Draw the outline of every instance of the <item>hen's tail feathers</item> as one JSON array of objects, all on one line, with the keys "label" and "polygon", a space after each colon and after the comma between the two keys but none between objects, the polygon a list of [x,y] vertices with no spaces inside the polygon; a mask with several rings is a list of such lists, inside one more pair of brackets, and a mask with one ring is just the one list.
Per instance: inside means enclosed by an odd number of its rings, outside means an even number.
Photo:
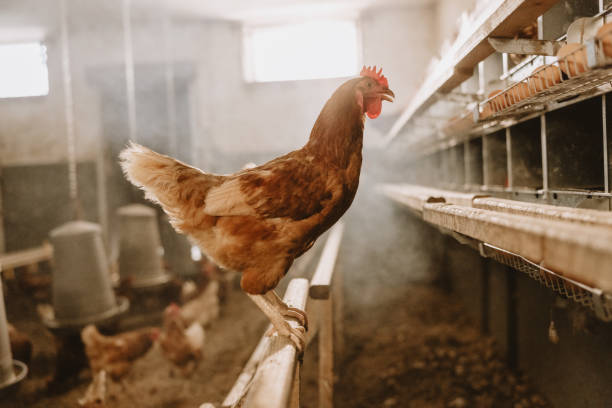
[{"label": "hen's tail feathers", "polygon": [[219,176],[205,173],[170,157],[158,153],[138,144],[131,142],[129,146],[119,154],[120,164],[126,177],[131,183],[145,191],[145,197],[150,200],[161,205],[165,212],[169,215],[171,223],[178,229],[185,232],[188,227],[201,222],[202,211],[196,211],[204,205],[207,191],[217,183]]}]

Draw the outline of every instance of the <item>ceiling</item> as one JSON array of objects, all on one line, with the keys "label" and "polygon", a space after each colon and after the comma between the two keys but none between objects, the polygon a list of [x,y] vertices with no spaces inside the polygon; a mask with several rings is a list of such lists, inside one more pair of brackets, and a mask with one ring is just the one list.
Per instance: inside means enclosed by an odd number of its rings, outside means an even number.
[{"label": "ceiling", "polygon": [[[416,6],[430,4],[440,0],[104,0],[64,0],[71,29],[94,29],[99,26],[108,28],[113,25],[120,26],[123,2],[131,1],[132,10],[131,15],[133,20],[145,19],[167,13],[179,18],[200,19],[217,19],[234,21],[250,24],[260,24],[300,20],[319,17],[330,18],[353,18],[368,9],[395,6]],[[38,40],[58,31],[62,0],[0,0],[0,42]]]},{"label": "ceiling", "polygon": [[[197,16],[205,18],[231,20],[252,23],[257,23],[309,17],[355,17],[362,11],[370,8],[403,5],[422,5],[434,3],[434,0],[236,0],[214,1],[188,0],[162,0],[170,10],[178,15],[189,16]],[[147,0],[135,0],[142,2],[147,2]]]}]

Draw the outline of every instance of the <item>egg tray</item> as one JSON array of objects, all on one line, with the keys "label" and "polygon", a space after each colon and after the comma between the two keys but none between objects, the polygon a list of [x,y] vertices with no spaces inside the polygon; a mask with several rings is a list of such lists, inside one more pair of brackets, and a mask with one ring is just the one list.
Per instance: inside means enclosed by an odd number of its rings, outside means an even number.
[{"label": "egg tray", "polygon": [[481,243],[479,247],[481,255],[495,260],[525,274],[534,279],[544,286],[552,290],[563,298],[570,299],[593,311],[598,318],[607,322],[612,321],[612,295],[560,275],[544,267],[521,256],[491,245],[486,243]]},{"label": "egg tray", "polygon": [[[609,91],[612,78],[612,58],[606,56],[603,50],[603,44],[600,40],[592,39],[573,52],[553,63],[543,66],[543,69],[554,70],[549,72],[560,72],[562,67],[564,72],[557,84],[549,77],[544,79],[533,73],[522,80],[480,103],[475,113],[475,121],[479,123],[497,121],[518,117],[546,109],[549,105],[567,100],[573,97],[600,93],[602,87]],[[491,107],[494,112],[489,116],[483,117],[486,107]],[[521,98],[520,94],[525,92],[526,86],[531,96]],[[544,89],[536,93],[536,84]],[[586,68],[586,72],[579,72],[582,68]]]}]

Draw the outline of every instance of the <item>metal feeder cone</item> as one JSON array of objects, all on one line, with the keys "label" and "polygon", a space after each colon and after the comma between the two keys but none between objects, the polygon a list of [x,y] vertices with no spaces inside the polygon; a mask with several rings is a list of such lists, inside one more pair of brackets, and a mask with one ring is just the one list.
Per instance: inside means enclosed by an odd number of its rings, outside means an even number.
[{"label": "metal feeder cone", "polygon": [[107,258],[102,239],[101,228],[97,224],[81,221],[74,221],[65,224],[51,231],[50,236],[54,251],[54,264],[52,290],[53,316],[42,316],[46,323],[50,328],[80,327],[92,323],[99,323],[112,318],[127,310],[129,304],[125,298],[116,298],[112,288]]},{"label": "metal feeder cone", "polygon": [[149,207],[139,204],[134,204],[119,208],[117,212],[120,220],[120,237],[119,270],[121,278],[129,280],[132,287],[149,287],[163,284],[169,281],[170,277],[164,269],[162,260],[163,252],[155,210]]},{"label": "metal feeder cone", "polygon": [[6,388],[22,380],[27,374],[27,366],[23,363],[16,360],[13,360],[8,331],[8,324],[6,316],[2,283],[2,279],[0,277],[0,389]]}]

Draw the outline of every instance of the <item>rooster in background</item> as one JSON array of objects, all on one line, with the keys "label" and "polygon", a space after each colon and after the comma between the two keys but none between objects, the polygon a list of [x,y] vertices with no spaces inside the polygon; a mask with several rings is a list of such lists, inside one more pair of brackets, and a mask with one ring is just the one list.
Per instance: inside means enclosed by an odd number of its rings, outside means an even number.
[{"label": "rooster in background", "polygon": [[[305,312],[287,306],[273,291],[296,258],[309,249],[318,237],[335,223],[350,206],[357,191],[362,160],[363,134],[365,115],[374,120],[381,112],[383,100],[393,101],[394,96],[381,70],[363,67],[360,77],[348,80],[338,88],[324,106],[316,121],[305,146],[262,165],[229,175],[220,175],[208,173],[134,143],[120,153],[121,166],[128,180],[145,191],[145,197],[161,205],[177,231],[189,235],[207,256],[223,267],[242,272],[241,287],[268,317],[279,334],[288,337],[300,352],[304,349],[304,329],[308,326]],[[304,327],[292,328],[283,317],[296,318]]]}]

